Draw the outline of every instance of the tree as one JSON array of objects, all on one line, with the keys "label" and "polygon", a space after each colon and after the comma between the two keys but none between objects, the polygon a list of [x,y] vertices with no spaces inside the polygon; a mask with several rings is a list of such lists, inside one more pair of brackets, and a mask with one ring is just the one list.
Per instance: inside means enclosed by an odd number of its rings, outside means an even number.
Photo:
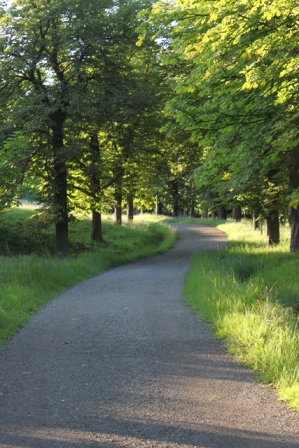
[{"label": "tree", "polygon": [[[5,36],[2,40],[1,73],[11,97],[15,98],[15,108],[11,115],[11,122],[14,127],[28,134],[45,135],[44,149],[40,151],[40,157],[47,165],[50,175],[48,187],[51,191],[55,217],[57,253],[62,256],[67,255],[68,237],[67,169],[67,165],[70,155],[65,147],[65,129],[67,120],[70,116],[73,97],[78,94],[82,83],[80,76],[85,75],[84,69],[86,65],[85,60],[90,57],[88,45],[85,41],[86,33],[85,29],[94,26],[94,21],[95,5],[83,14],[83,8],[71,1],[60,3],[41,0],[36,2],[28,1],[15,2],[2,21],[2,26],[5,32]],[[24,96],[17,99],[17,96],[26,92]]]},{"label": "tree", "polygon": [[[264,200],[258,200],[257,205],[266,205],[264,212],[269,221],[270,243],[278,242],[277,225],[279,213],[286,208],[287,184],[294,200],[291,204],[291,250],[298,251],[297,231],[299,214],[296,200],[298,188],[298,175],[297,86],[298,82],[295,68],[297,59],[296,42],[298,7],[295,2],[278,0],[269,2],[243,1],[232,2],[225,0],[212,5],[208,1],[172,2],[158,2],[153,9],[152,16],[160,35],[167,35],[171,57],[170,62],[183,57],[187,62],[188,74],[177,81],[175,95],[168,105],[168,113],[174,117],[179,127],[190,132],[192,141],[197,143],[204,156],[199,173],[205,178],[211,177],[210,187],[223,198],[248,198],[247,190],[252,188],[254,198],[257,186],[265,195]],[[163,9],[164,15],[162,20],[160,14]]]},{"label": "tree", "polygon": [[[6,108],[10,126],[39,143],[39,147],[32,147],[30,162],[31,170],[44,179],[44,192],[53,208],[55,217],[57,253],[61,256],[67,255],[68,235],[70,167],[83,155],[78,145],[70,145],[78,134],[78,123],[86,123],[90,118],[93,122],[80,132],[88,135],[90,140],[88,148],[90,163],[94,157],[94,166],[89,168],[89,189],[92,199],[91,207],[96,216],[97,200],[99,193],[99,173],[95,174],[99,161],[97,134],[104,123],[123,122],[122,107],[127,102],[129,89],[126,77],[131,66],[129,59],[137,49],[136,44],[137,35],[134,29],[138,9],[142,7],[142,2],[118,1],[108,0],[100,3],[96,0],[78,2],[70,0],[60,3],[53,0],[18,0],[1,19],[1,26],[3,30],[1,59],[1,78],[6,86],[2,90],[1,107]],[[106,109],[95,110],[103,97]],[[13,101],[14,107],[9,109],[9,101]],[[99,118],[100,111],[104,116]]]}]

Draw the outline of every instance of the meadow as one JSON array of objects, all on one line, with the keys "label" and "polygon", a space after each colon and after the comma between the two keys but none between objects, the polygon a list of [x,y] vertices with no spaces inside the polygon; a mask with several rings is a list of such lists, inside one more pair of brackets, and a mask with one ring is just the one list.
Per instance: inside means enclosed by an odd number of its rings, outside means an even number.
[{"label": "meadow", "polygon": [[299,410],[299,288],[298,276],[299,268],[299,255],[289,252],[289,226],[282,227],[281,243],[273,248],[266,245],[266,235],[257,230],[253,231],[251,221],[244,221],[239,223],[231,222],[217,224],[217,227],[228,235],[228,245],[226,249],[215,252],[205,252],[195,257],[185,282],[184,290],[186,299],[190,307],[198,312],[200,317],[211,324],[217,337],[223,339],[229,350],[239,361],[251,367],[257,374],[257,379],[275,388],[279,397],[294,409]]}]

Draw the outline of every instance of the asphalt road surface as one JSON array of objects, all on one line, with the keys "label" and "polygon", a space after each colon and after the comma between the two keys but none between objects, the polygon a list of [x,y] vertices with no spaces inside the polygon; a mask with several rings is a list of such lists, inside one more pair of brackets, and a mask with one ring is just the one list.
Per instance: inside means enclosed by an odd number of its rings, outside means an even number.
[{"label": "asphalt road surface", "polygon": [[216,249],[225,245],[225,235],[213,228],[191,225],[179,225],[180,240],[170,252],[117,268],[77,285],[42,309],[0,352],[0,447],[17,448],[137,447],[172,448],[184,447],[217,448],[299,448],[299,414],[293,412],[277,399],[273,390],[256,382],[254,374],[234,361],[226,352],[222,343],[214,338],[208,325],[200,321],[197,315],[186,306],[182,294],[183,282],[194,252],[209,249]]}]

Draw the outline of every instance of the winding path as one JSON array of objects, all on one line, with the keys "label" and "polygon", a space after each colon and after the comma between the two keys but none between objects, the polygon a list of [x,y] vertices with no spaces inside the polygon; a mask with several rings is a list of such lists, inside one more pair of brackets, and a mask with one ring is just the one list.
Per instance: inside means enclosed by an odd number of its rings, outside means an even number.
[{"label": "winding path", "polygon": [[224,349],[222,343],[214,338],[208,325],[204,323],[186,306],[182,296],[183,281],[193,252],[225,246],[225,235],[213,228],[190,225],[179,225],[180,241],[167,253],[111,270],[97,277],[79,284],[41,310],[0,352],[0,447],[13,448],[66,448],[93,447],[212,448],[299,448],[299,416],[277,400],[273,390],[255,382],[253,373],[234,362]]}]

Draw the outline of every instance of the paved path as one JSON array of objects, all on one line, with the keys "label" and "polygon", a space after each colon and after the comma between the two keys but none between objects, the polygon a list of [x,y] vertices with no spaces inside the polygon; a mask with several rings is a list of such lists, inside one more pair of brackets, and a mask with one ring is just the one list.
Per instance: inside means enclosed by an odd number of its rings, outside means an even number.
[{"label": "paved path", "polygon": [[226,353],[220,341],[215,340],[209,328],[186,306],[182,297],[182,285],[193,251],[225,245],[225,236],[216,229],[183,224],[179,229],[181,238],[178,244],[168,253],[114,269],[74,287],[40,311],[2,351],[0,358],[0,447],[19,448],[135,447],[184,448],[292,448],[299,447],[299,416],[277,401],[272,390],[254,381],[254,375],[236,363]]}]

